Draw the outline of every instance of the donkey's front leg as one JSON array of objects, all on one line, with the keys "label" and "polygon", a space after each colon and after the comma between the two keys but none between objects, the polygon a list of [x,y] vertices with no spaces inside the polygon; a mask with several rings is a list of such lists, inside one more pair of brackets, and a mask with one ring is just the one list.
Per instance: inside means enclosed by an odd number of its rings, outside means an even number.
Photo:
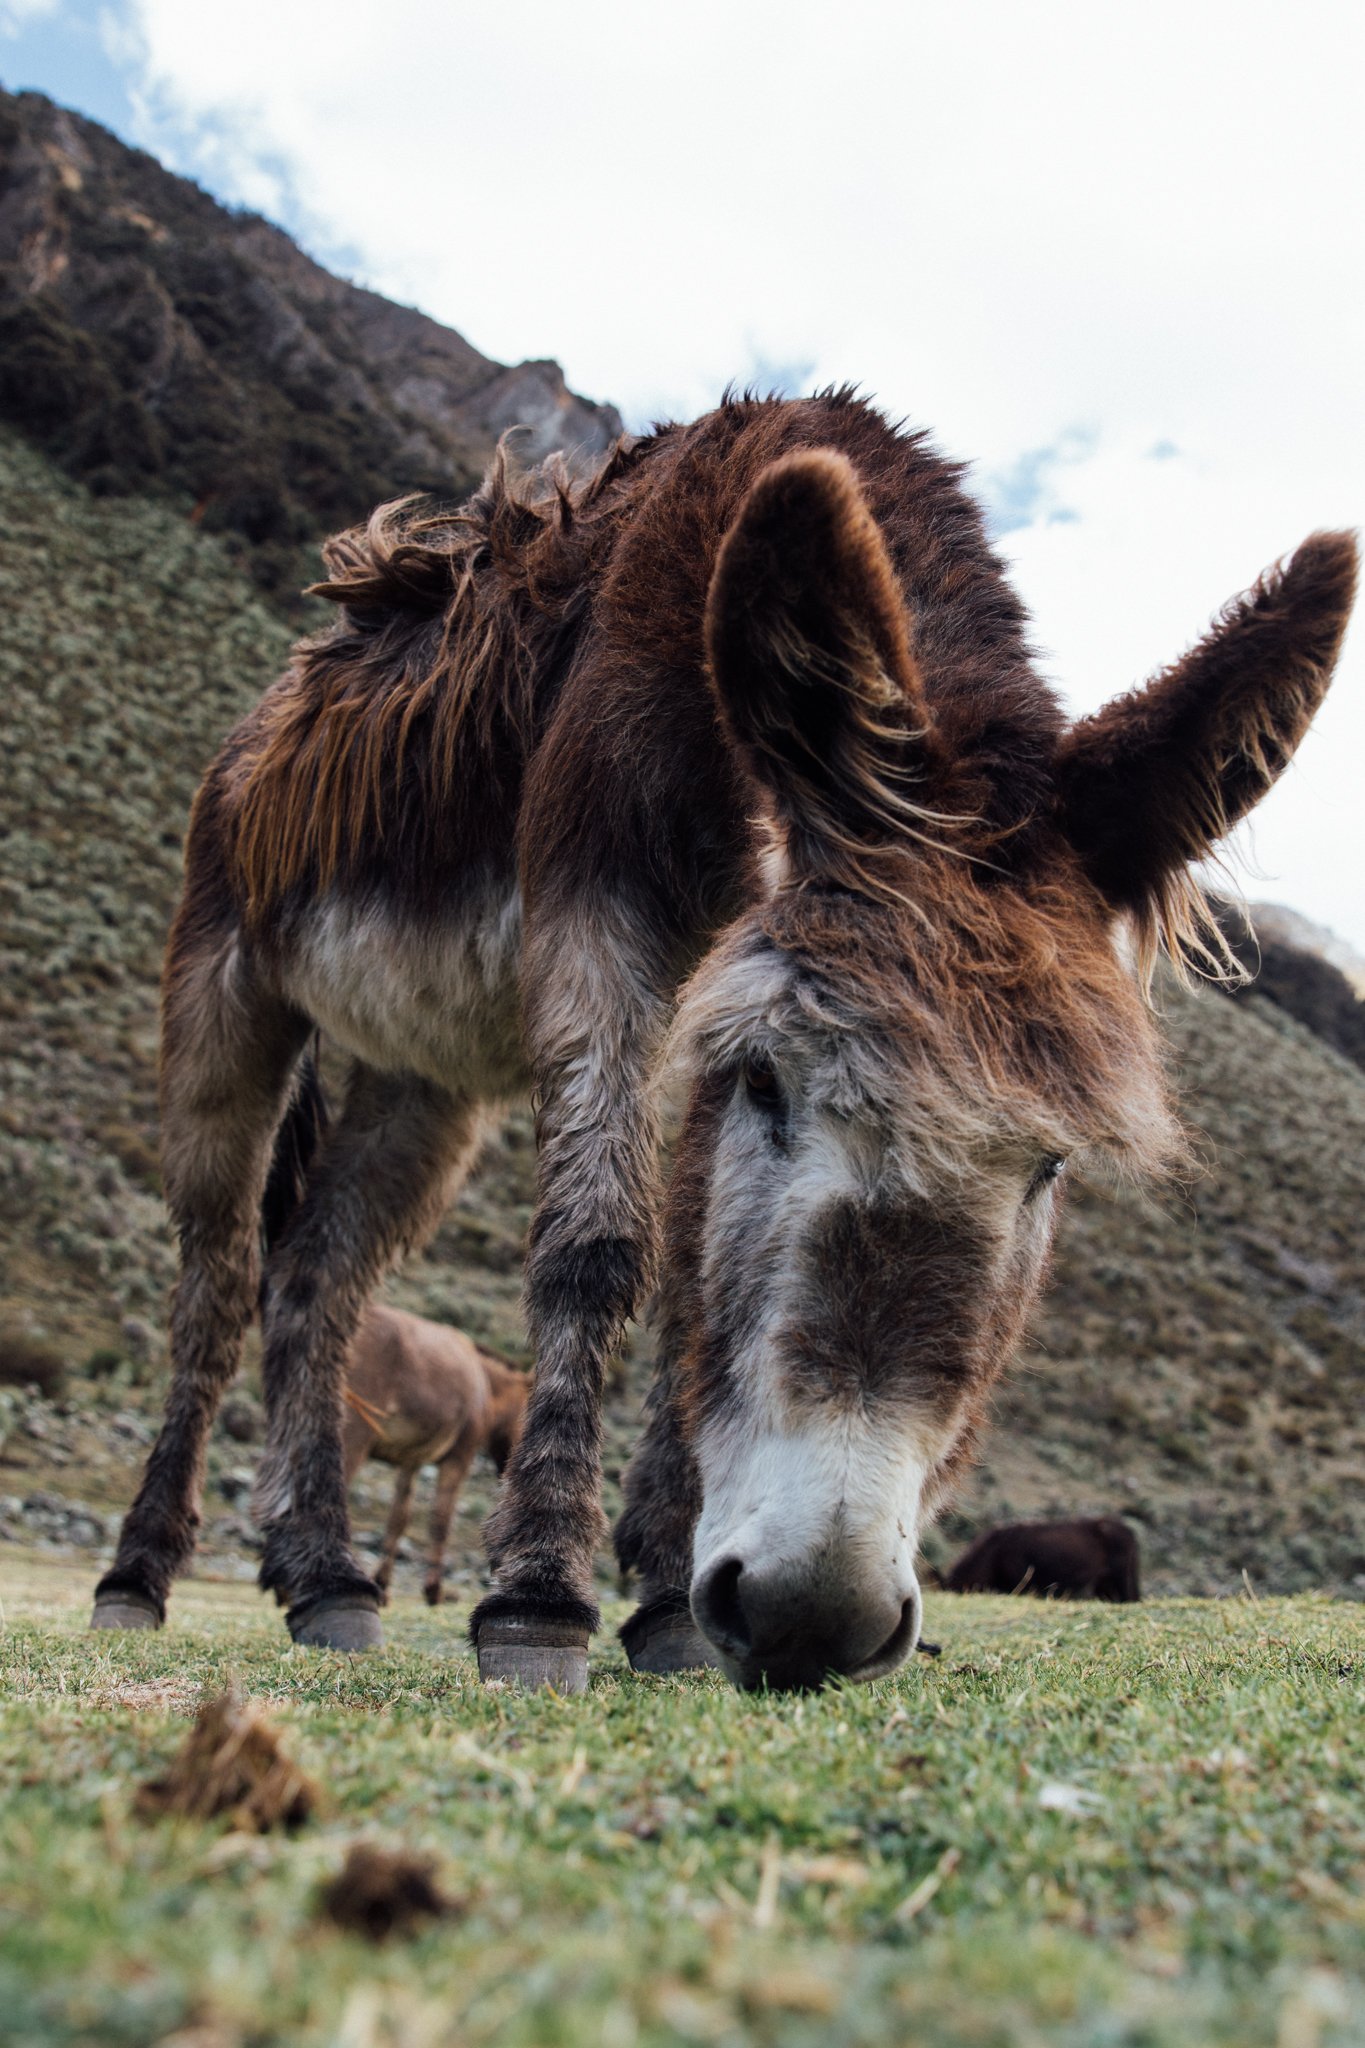
[{"label": "donkey's front leg", "polygon": [[581,1691],[586,1685],[588,1638],[600,1620],[593,1588],[595,1555],[606,1528],[601,1506],[601,1406],[607,1364],[649,1277],[653,1258],[657,1196],[657,1124],[649,1082],[667,1011],[625,937],[599,918],[589,944],[565,945],[561,921],[553,944],[527,942],[526,1016],[540,1090],[538,1202],[528,1256],[526,1305],[537,1367],[524,1431],[507,1467],[504,1490],[485,1530],[496,1583],[470,1620],[482,1675]]}]

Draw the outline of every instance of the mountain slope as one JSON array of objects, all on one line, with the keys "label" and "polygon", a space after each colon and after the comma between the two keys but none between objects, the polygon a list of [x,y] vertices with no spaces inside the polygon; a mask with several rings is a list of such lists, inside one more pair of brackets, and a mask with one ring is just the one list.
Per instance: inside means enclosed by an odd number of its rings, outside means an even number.
[{"label": "mountain slope", "polygon": [[1365,1586],[1365,1257],[1357,1224],[1365,1197],[1365,1076],[1271,1002],[1251,994],[1231,1003],[1211,992],[1164,998],[1179,1094],[1203,1169],[1185,1189],[1153,1196],[1132,1189],[1080,1189],[1068,1203],[1052,1288],[1038,1319],[1036,1342],[997,1402],[997,1432],[961,1503],[957,1531],[1012,1514],[1120,1509],[1144,1522],[1149,1579],[1173,1591],[1231,1590],[1244,1568],[1260,1589]]},{"label": "mountain slope", "polygon": [[622,429],[616,410],[570,394],[554,362],[498,365],[436,321],[334,277],[258,216],[234,213],[102,128],[34,93],[0,94],[0,419],[10,422],[99,492],[165,490],[184,498],[207,528],[225,533],[265,589],[291,597],[304,572],[299,550],[364,516],[379,501],[415,489],[458,498],[473,488],[499,434],[516,423],[528,429],[519,445],[529,460],[556,448],[592,460]]}]

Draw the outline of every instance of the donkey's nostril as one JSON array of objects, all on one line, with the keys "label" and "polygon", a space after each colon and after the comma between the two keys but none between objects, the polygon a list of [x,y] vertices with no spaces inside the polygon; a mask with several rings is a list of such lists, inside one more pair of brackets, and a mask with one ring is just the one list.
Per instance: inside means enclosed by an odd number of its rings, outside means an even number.
[{"label": "donkey's nostril", "polygon": [[744,1568],[742,1560],[731,1557],[712,1567],[693,1591],[692,1602],[694,1616],[705,1635],[719,1648],[740,1657],[751,1649],[751,1631],[741,1598],[740,1583]]},{"label": "donkey's nostril", "polygon": [[922,1616],[922,1600],[917,1590],[903,1602],[900,1618],[895,1628],[875,1654],[855,1669],[845,1674],[857,1680],[868,1679],[883,1675],[899,1667],[914,1647],[920,1632]]}]

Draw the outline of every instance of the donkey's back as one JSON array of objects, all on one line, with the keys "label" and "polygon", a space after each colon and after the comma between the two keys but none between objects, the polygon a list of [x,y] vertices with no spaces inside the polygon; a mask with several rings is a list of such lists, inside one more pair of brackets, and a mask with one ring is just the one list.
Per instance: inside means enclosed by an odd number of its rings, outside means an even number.
[{"label": "donkey's back", "polygon": [[744,402],[622,448],[589,484],[572,488],[552,467],[518,478],[500,458],[480,493],[459,514],[435,519],[398,504],[328,546],[329,580],[318,587],[341,610],[336,628],[299,648],[287,674],[229,739],[200,796],[188,844],[187,908],[172,937],[167,986],[221,965],[240,1000],[268,992],[374,1071],[414,1074],[447,1091],[487,1101],[527,1089],[521,1002],[525,896],[596,913],[609,902],[645,926],[674,983],[760,883],[752,785],[718,721],[702,643],[707,596],[721,542],[758,475],[794,449],[834,448],[854,460],[917,624],[918,645],[944,730],[959,747],[990,729],[990,754],[1009,758],[1010,774],[997,790],[979,772],[1002,831],[1029,815],[1059,714],[1028,663],[1022,616],[953,467],[846,394],[793,403]]}]

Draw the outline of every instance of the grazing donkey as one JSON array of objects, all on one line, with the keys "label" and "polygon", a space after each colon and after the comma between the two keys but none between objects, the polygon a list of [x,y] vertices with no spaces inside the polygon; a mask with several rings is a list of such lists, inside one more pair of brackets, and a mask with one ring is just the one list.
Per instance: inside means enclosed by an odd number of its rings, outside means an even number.
[{"label": "grazing donkey", "polygon": [[1088,1598],[1117,1603],[1134,1603],[1140,1601],[1138,1544],[1134,1533],[1120,1518],[1111,1516],[998,1526],[980,1535],[958,1558],[942,1580],[946,1590],[957,1592],[1030,1593],[1041,1597],[1056,1596]]},{"label": "grazing donkey", "polygon": [[1276,780],[1328,686],[1354,589],[1351,537],[1317,534],[1156,680],[1071,727],[1031,662],[1023,617],[955,468],[847,393],[739,402],[619,448],[592,482],[573,487],[554,467],[518,485],[501,459],[461,513],[433,518],[391,506],[326,550],[339,625],[310,644],[227,742],[197,797],[164,982],[163,1177],[182,1240],[167,1414],[94,1618],[155,1624],[193,1547],[205,1432],[257,1299],[256,1209],[313,1025],[354,1056],[349,1094],[264,1274],[265,1452],[255,1507],[264,1535],[261,1573],[299,1642],[351,1646],[379,1641],[379,1590],[350,1552],[338,1396],[347,1345],[376,1276],[432,1226],[474,1153],[482,1105],[535,1090],[540,1180],[526,1275],[536,1385],[488,1534],[496,1584],[471,1621],[483,1673],[585,1684],[599,1509],[603,1372],[656,1263],[658,1074],[666,1043],[688,1090],[657,1275],[661,1362],[615,1543],[644,1583],[623,1639],[638,1669],[718,1659],[737,1684],[795,1688],[894,1669],[918,1638],[917,1536],[969,1460],[990,1384],[1010,1356],[1043,1276],[1066,1162],[1084,1156],[1151,1173],[1179,1149],[1143,983],[1162,944],[1184,959],[1216,944],[1191,868]]},{"label": "grazing donkey", "polygon": [[347,1358],[343,1428],[343,1462],[347,1487],[368,1457],[397,1468],[395,1490],[375,1580],[387,1593],[399,1544],[407,1527],[416,1475],[428,1463],[437,1467],[423,1595],[432,1606],[442,1599],[444,1557],[456,1502],[477,1453],[486,1452],[500,1475],[522,1430],[530,1379],[456,1329],[374,1303],[365,1310]]}]

